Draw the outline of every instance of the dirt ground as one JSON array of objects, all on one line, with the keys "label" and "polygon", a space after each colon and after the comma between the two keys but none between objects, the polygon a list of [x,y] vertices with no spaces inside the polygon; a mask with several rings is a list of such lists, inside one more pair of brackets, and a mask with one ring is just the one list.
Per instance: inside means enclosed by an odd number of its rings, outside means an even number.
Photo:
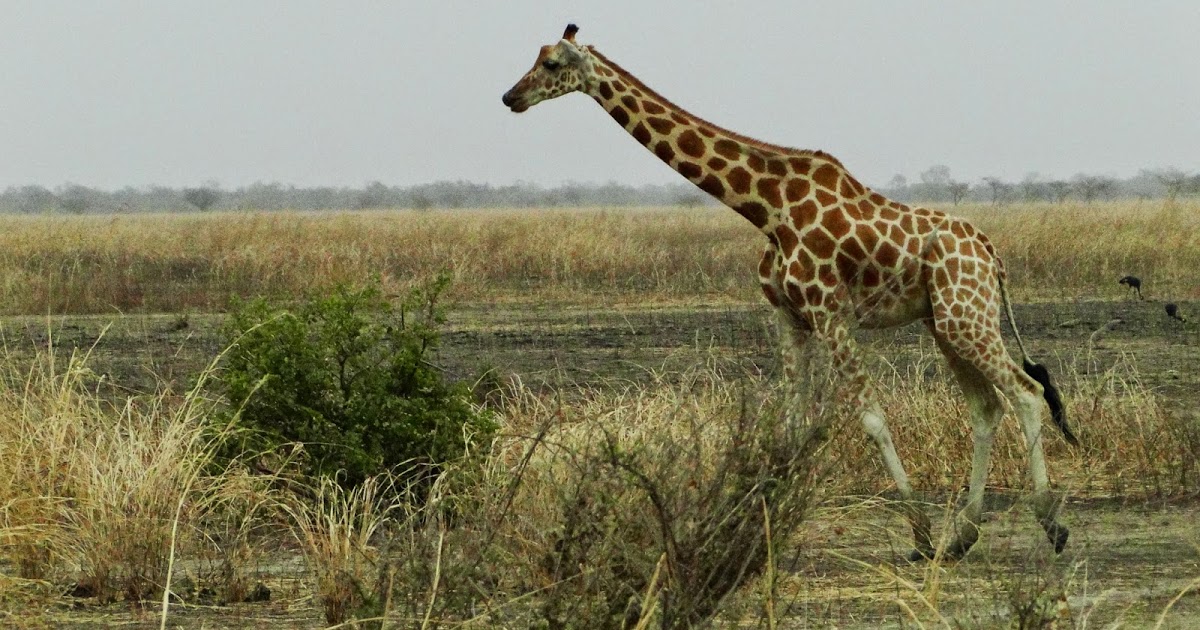
[{"label": "dirt ground", "polygon": [[[1003,507],[1014,500],[1001,496],[979,545],[965,561],[952,565],[897,566],[895,560],[908,545],[904,523],[876,498],[824,506],[811,522],[798,555],[785,560],[779,583],[782,627],[1007,627],[1015,622],[1012,592],[1046,592],[1047,606],[1073,619],[1067,627],[1153,627],[1161,610],[1191,584],[1192,590],[1175,602],[1162,628],[1200,628],[1200,503],[1196,499],[1133,505],[1110,499],[1067,500],[1063,519],[1072,529],[1071,545],[1061,557],[1052,558],[1028,510]],[[774,317],[765,305],[622,307],[596,308],[498,305],[454,308],[435,361],[454,377],[473,380],[487,369],[501,381],[515,374],[532,386],[609,386],[650,381],[652,369],[677,369],[714,350],[746,368],[770,373],[775,366]],[[1200,402],[1200,301],[1178,304],[1188,323],[1168,318],[1161,302],[1127,300],[1014,305],[1018,323],[1029,350],[1056,374],[1100,375],[1117,361],[1133,362],[1142,381],[1172,407],[1195,410]],[[31,347],[54,345],[57,354],[91,351],[90,368],[121,391],[152,391],[166,383],[180,388],[220,352],[219,316],[134,315],[121,317],[11,318],[0,321],[4,345],[11,359],[27,355]],[[299,592],[295,574],[274,576],[276,596],[272,602],[217,609],[176,607],[172,622],[190,627],[319,627],[320,614],[312,600]],[[919,325],[896,330],[859,332],[874,365],[904,366],[932,353],[932,341]],[[118,608],[99,610],[82,603],[86,622],[55,606],[53,627],[156,626],[152,613]],[[929,611],[928,601],[936,602],[944,619]]]}]

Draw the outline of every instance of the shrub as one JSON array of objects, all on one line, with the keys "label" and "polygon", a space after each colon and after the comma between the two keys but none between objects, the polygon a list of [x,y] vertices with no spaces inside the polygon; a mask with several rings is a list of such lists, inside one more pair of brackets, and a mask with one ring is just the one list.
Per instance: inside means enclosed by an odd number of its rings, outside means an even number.
[{"label": "shrub", "polygon": [[437,299],[449,284],[445,276],[414,289],[395,306],[383,297],[379,280],[361,287],[338,285],[328,296],[310,298],[291,311],[275,308],[262,298],[237,304],[225,328],[231,347],[221,380],[224,395],[235,405],[243,403],[241,423],[253,430],[256,443],[242,445],[257,450],[273,449],[287,443],[302,443],[305,455],[302,466],[307,474],[335,476],[348,488],[383,470],[403,466],[416,475],[435,475],[440,464],[461,457],[472,438],[485,439],[495,429],[491,418],[471,405],[466,384],[446,382],[427,356],[438,344],[438,325],[445,320]]}]

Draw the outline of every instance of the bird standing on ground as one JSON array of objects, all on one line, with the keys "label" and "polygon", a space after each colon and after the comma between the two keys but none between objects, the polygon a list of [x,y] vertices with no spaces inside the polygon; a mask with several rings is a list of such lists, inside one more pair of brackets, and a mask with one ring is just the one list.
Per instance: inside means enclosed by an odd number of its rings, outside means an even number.
[{"label": "bird standing on ground", "polygon": [[1138,299],[1143,299],[1140,288],[1141,286],[1141,281],[1137,276],[1128,275],[1121,278],[1118,283],[1121,285],[1125,285],[1135,291]]}]

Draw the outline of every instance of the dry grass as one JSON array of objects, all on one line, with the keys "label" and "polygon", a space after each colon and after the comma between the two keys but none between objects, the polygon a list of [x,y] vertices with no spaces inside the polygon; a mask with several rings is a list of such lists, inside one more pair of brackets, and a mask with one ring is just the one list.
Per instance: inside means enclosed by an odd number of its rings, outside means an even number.
[{"label": "dry grass", "polygon": [[293,532],[303,551],[312,581],[311,587],[322,608],[326,624],[340,624],[361,613],[365,606],[377,603],[377,578],[379,573],[380,557],[372,539],[405,505],[397,499],[393,480],[385,475],[370,478],[352,489],[345,489],[334,480],[326,478],[315,481],[315,497],[312,501],[294,500],[286,502],[284,508],[291,518]]},{"label": "dry grass", "polygon": [[[89,585],[100,598],[138,600],[158,594],[165,582],[173,523],[182,535],[176,545],[186,560],[219,538],[216,505],[246,516],[250,503],[274,503],[286,511],[309,564],[311,592],[328,622],[376,616],[402,626],[527,627],[533,620],[598,619],[613,627],[652,623],[683,610],[684,593],[699,593],[701,616],[714,611],[729,624],[770,617],[785,627],[796,610],[778,589],[796,589],[797,575],[776,578],[778,558],[806,542],[788,533],[810,511],[804,489],[796,514],[768,513],[736,479],[729,455],[772,452],[738,440],[746,418],[775,418],[779,390],[713,363],[639,387],[587,390],[560,397],[515,385],[501,404],[506,435],[494,443],[484,470],[457,471],[439,485],[431,504],[414,509],[380,486],[346,493],[330,482],[313,484],[309,499],[269,497],[235,468],[212,470],[204,404],[165,397],[115,404],[95,394],[82,359],[58,367],[46,355],[27,373],[8,376],[0,392],[0,567],[0,599],[8,611],[76,583]],[[1155,395],[1140,384],[1132,363],[1122,363],[1101,379],[1067,387],[1086,453],[1075,452],[1048,431],[1048,449],[1056,485],[1077,494],[1169,494],[1179,488],[1197,454],[1185,439],[1187,424],[1161,410]],[[919,486],[951,492],[966,479],[970,448],[964,408],[933,402],[955,395],[921,363],[884,383],[885,403],[902,454]],[[1008,560],[996,559],[994,579],[979,581],[971,605],[1039,619],[1055,614],[1062,594],[1078,591],[1063,567],[1043,566],[1012,575]],[[819,486],[823,496],[881,492],[889,486],[874,449],[852,419],[833,431],[827,450],[835,454],[828,470],[806,469],[832,480]],[[877,597],[895,599],[913,610],[909,621],[934,625],[963,617],[963,593],[941,596],[944,567],[932,566],[916,576],[903,569],[878,569]],[[992,483],[1021,487],[1026,473],[1022,439],[1011,418],[998,436]],[[875,527],[884,502],[869,501],[839,523]],[[718,555],[724,549],[739,563],[756,554],[762,563],[752,570],[691,564]],[[750,586],[736,595],[704,589],[720,575]],[[712,514],[724,514],[743,529],[710,528]],[[750,539],[764,546],[750,554]],[[737,543],[721,542],[731,531]]]},{"label": "dry grass", "polygon": [[[608,618],[632,612],[639,624],[662,618],[665,594],[681,587],[686,559],[663,552],[663,539],[689,540],[703,522],[662,517],[718,503],[719,454],[731,444],[739,419],[767,414],[747,392],[766,385],[726,377],[721,369],[669,375],[646,387],[581,392],[560,398],[517,387],[502,405],[506,437],[496,442],[485,470],[447,481],[443,507],[415,519],[418,509],[317,484],[315,502],[281,504],[237,466],[215,470],[209,404],[197,395],[120,398],[99,394],[83,357],[57,365],[51,353],[39,354],[29,369],[0,375],[0,609],[18,610],[23,600],[51,596],[76,585],[102,599],[139,601],[163,594],[173,549],[189,560],[228,540],[226,589],[246,590],[235,564],[254,552],[246,543],[264,505],[284,506],[309,559],[313,590],[329,621],[378,610],[417,628],[452,619],[482,628],[499,619],[564,619],[593,607]],[[714,210],[498,211],[13,218],[0,238],[0,303],[6,313],[212,310],[223,306],[230,293],[288,297],[378,272],[396,290],[448,268],[459,301],[760,301],[753,276],[762,239],[733,213]],[[1133,272],[1145,279],[1151,296],[1200,297],[1192,270],[1200,268],[1200,207],[1147,202],[1088,206],[1026,206],[961,208],[990,236],[1005,259],[1018,300],[1125,296],[1115,278]],[[1200,487],[1200,423],[1168,410],[1127,360],[1098,378],[1057,373],[1084,449],[1070,449],[1048,424],[1043,435],[1055,486],[1077,495],[1169,496]],[[937,495],[959,491],[969,475],[970,432],[960,395],[936,373],[942,361],[932,351],[924,363],[885,378],[880,389],[900,454],[918,488]],[[873,446],[852,419],[827,447],[835,455],[824,492],[833,495],[886,493],[890,484]],[[761,589],[725,619],[775,617],[775,559],[789,543],[783,522],[754,505],[740,510],[756,536],[772,533]],[[1020,429],[1009,416],[997,436],[990,483],[1023,490],[1027,463]],[[934,570],[921,584],[890,583],[889,589],[912,589],[915,623],[943,624]],[[402,508],[409,561],[390,564],[372,536]],[[647,495],[650,487],[675,488],[656,504]],[[1045,597],[1022,590],[1012,609]]]},{"label": "dry grass", "polygon": [[[464,210],[427,212],[251,213],[86,217],[7,217],[0,244],[0,313],[11,314],[207,311],[224,308],[231,294],[289,297],[378,273],[397,290],[445,269],[454,275],[454,298],[467,301],[511,300],[592,303],[599,301],[760,301],[755,272],[763,238],[737,214],[723,209],[652,209]],[[1122,296],[1114,280],[1129,272],[1142,277],[1151,296],[1200,298],[1193,270],[1200,267],[1200,209],[1195,201],[1170,204],[1148,201],[1088,205],[973,206],[949,209],[974,221],[994,240],[1008,267],[1016,299]]]},{"label": "dry grass", "polygon": [[[1128,356],[1097,377],[1085,378],[1074,372],[1054,376],[1062,386],[1070,423],[1084,447],[1070,447],[1050,422],[1043,424],[1042,440],[1055,486],[1076,496],[1170,497],[1200,489],[1200,475],[1194,462],[1200,455],[1200,423],[1194,415],[1167,409],[1159,396],[1139,378],[1135,362]],[[932,350],[905,370],[882,375],[877,388],[899,454],[916,488],[940,495],[963,490],[970,476],[972,445],[968,412],[960,391],[942,371],[943,359]],[[858,427],[839,435],[830,447],[839,454],[833,477],[855,480],[842,491],[859,494],[874,494],[890,487],[890,477],[880,462],[874,445]],[[990,487],[1014,490],[1027,489],[1028,462],[1026,444],[1018,421],[1010,410],[997,431],[988,481]]]},{"label": "dry grass", "polygon": [[[212,470],[217,438],[205,421],[212,406],[195,392],[183,396],[163,395],[117,399],[100,393],[96,377],[87,368],[86,356],[77,355],[60,365],[51,350],[37,355],[24,372],[16,360],[5,361],[6,372],[0,375],[0,560],[16,566],[19,578],[40,581],[52,589],[93,596],[104,602],[120,599],[139,604],[163,595],[176,553],[189,553],[194,561],[213,547],[240,541],[209,539],[201,526],[257,504],[262,485],[249,478],[236,463],[221,471]],[[228,579],[239,579],[237,567],[224,567]]]},{"label": "dry grass", "polygon": [[[510,391],[504,406],[509,432],[496,442],[482,481],[474,523],[488,533],[471,538],[492,541],[494,548],[474,551],[489,560],[490,574],[504,593],[537,593],[532,608],[546,628],[692,627],[720,611],[728,597],[763,573],[772,574],[776,541],[787,539],[807,516],[824,471],[816,454],[826,442],[833,413],[822,408],[817,390],[806,387],[796,396],[813,403],[812,412],[799,417],[781,413],[778,391],[751,377],[729,378],[715,360],[652,385],[615,391],[586,391],[566,402],[517,386]],[[771,587],[761,595],[770,602]]]}]

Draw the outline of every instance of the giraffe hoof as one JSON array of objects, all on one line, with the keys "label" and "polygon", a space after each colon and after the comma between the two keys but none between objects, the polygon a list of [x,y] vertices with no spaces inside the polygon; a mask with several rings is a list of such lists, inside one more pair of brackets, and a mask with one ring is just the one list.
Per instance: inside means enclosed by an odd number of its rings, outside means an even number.
[{"label": "giraffe hoof", "polygon": [[946,550],[943,557],[948,560],[953,561],[961,560],[962,558],[966,556],[972,545],[963,543],[955,540]]},{"label": "giraffe hoof", "polygon": [[1065,548],[1069,535],[1069,528],[1056,523],[1045,530],[1047,537],[1053,545],[1056,554],[1061,554]]},{"label": "giraffe hoof", "polygon": [[918,547],[909,552],[907,558],[908,562],[915,564],[934,559],[936,551],[930,547]]}]

